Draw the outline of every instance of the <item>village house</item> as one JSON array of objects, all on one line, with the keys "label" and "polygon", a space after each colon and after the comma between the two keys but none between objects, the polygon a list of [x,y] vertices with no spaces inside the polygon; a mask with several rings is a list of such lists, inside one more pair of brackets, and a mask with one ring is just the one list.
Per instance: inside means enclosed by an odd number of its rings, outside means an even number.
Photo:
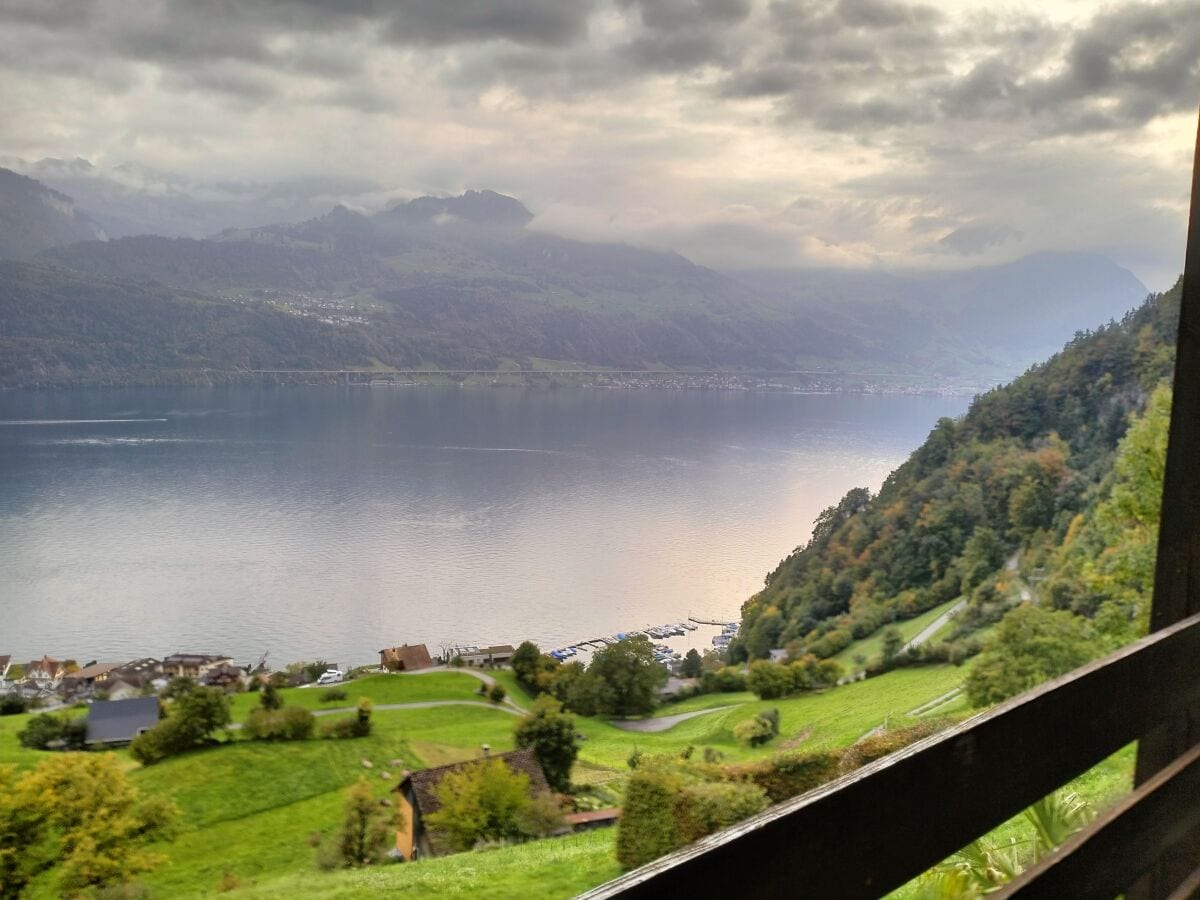
[{"label": "village house", "polygon": [[204,686],[218,687],[226,687],[243,683],[245,674],[240,667],[230,664],[221,664],[211,668],[199,679]]},{"label": "village house", "polygon": [[489,666],[500,666],[509,664],[516,649],[510,645],[496,645],[482,648],[466,648],[458,655],[466,665],[478,667]]},{"label": "village house", "polygon": [[379,651],[381,668],[394,672],[413,671],[433,667],[433,662],[425,644],[409,645],[405,644],[399,647],[393,647]]},{"label": "village house", "polygon": [[227,656],[202,654],[177,653],[164,658],[161,663],[162,674],[168,678],[183,677],[199,680],[211,670],[219,666],[232,664],[232,658]]},{"label": "village house", "polygon": [[158,724],[160,710],[158,698],[153,696],[93,702],[88,708],[86,742],[110,747],[127,744],[140,734]]},{"label": "village house", "polygon": [[75,669],[75,664],[70,660],[60,660],[44,655],[40,660],[32,661],[24,667],[24,682],[35,685],[41,691],[56,689],[70,669]]},{"label": "village house", "polygon": [[103,663],[92,661],[80,669],[64,676],[60,685],[60,691],[67,696],[84,693],[104,684],[114,670],[120,669],[121,663],[114,662]]},{"label": "village house", "polygon": [[[394,791],[397,796],[397,806],[402,813],[404,825],[396,834],[396,852],[405,860],[453,852],[440,844],[437,835],[426,828],[425,818],[441,807],[437,792],[438,785],[449,774],[482,761],[477,759],[423,770],[407,774]],[[551,791],[544,772],[533,749],[524,749],[488,757],[485,746],[485,758],[499,759],[513,772],[525,774],[529,779],[530,796]]]},{"label": "village house", "polygon": [[141,696],[156,689],[150,680],[141,680],[134,677],[116,673],[107,678],[99,690],[108,701],[122,700]]},{"label": "village house", "polygon": [[8,681],[8,677],[11,666],[11,655],[0,655],[0,683]]}]

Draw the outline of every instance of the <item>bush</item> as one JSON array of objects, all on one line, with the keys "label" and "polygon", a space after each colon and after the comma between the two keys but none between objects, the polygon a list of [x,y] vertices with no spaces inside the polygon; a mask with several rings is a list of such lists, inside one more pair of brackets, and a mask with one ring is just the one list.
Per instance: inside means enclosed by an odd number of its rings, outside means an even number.
[{"label": "bush", "polygon": [[616,837],[616,854],[619,864],[625,869],[635,868],[668,853],[682,845],[675,815],[675,802],[682,785],[680,777],[674,773],[650,766],[635,770],[628,780]]},{"label": "bush", "polygon": [[130,747],[131,755],[145,766],[166,758],[212,742],[213,733],[229,724],[231,717],[228,697],[220,689],[193,687],[185,690],[171,706],[168,716],[152,728],[135,738]]},{"label": "bush", "polygon": [[922,721],[912,725],[878,733],[864,738],[844,750],[839,766],[841,773],[850,772],[919,740],[936,733],[950,724],[950,719],[936,718]]},{"label": "bush", "polygon": [[771,803],[778,803],[812,789],[838,776],[841,754],[829,751],[804,753],[781,753],[770,759],[719,769],[720,777],[726,780],[753,783],[763,789]]},{"label": "bush", "polygon": [[344,689],[335,687],[326,690],[322,692],[319,698],[319,702],[324,703],[329,703],[346,700],[348,696]]},{"label": "bush", "polygon": [[306,740],[312,737],[315,727],[315,718],[311,712],[299,706],[286,706],[281,709],[275,710],[259,707],[252,709],[248,715],[242,731],[249,739],[256,740],[287,741]]},{"label": "bush", "polygon": [[18,694],[14,693],[9,693],[0,698],[0,716],[20,714],[26,712],[28,708],[28,702]]},{"label": "bush", "polygon": [[356,713],[352,718],[340,719],[333,722],[324,724],[321,729],[321,737],[332,738],[349,738],[364,737],[370,735],[372,728],[371,718],[373,706],[372,702],[367,698],[359,698]]},{"label": "bush", "polygon": [[768,742],[777,736],[779,732],[779,713],[777,709],[771,709],[758,714],[751,719],[738,723],[733,730],[733,734],[736,740],[752,747],[760,746]]},{"label": "bush", "polygon": [[259,700],[262,708],[266,710],[278,710],[283,706],[284,700],[279,694],[277,686],[269,681],[262,689]]},{"label": "bush", "polygon": [[21,745],[29,749],[42,750],[54,749],[75,750],[83,749],[86,745],[86,719],[82,717],[69,718],[49,713],[45,713],[31,718],[17,735]]},{"label": "bush", "polygon": [[507,695],[504,686],[498,682],[493,684],[488,692],[488,696],[491,701],[498,704],[504,700]]},{"label": "bush", "polygon": [[546,792],[542,792],[535,795],[526,806],[515,813],[515,824],[521,836],[528,839],[534,839],[548,837],[563,831],[565,827],[562,808],[553,794]]},{"label": "bush", "polygon": [[766,809],[769,804],[765,791],[756,785],[745,783],[702,783],[685,787],[676,804],[678,838],[682,844],[687,844],[741,821]]},{"label": "bush", "polygon": [[447,773],[434,790],[441,806],[425,818],[428,825],[446,844],[458,850],[467,850],[481,841],[505,840],[520,837],[519,817],[530,803],[528,775],[510,769],[501,759],[486,759]]}]

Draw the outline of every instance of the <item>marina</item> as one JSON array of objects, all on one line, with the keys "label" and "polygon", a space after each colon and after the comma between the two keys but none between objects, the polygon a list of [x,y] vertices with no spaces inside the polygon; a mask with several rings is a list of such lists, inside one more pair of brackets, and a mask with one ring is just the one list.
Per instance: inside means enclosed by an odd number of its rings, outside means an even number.
[{"label": "marina", "polygon": [[665,642],[674,638],[689,637],[702,626],[719,626],[723,630],[710,640],[715,649],[725,649],[738,632],[738,622],[720,622],[689,617],[685,621],[618,632],[610,636],[602,636],[576,642],[548,651],[546,654],[562,663],[575,658],[581,653],[592,653],[637,636],[645,636],[651,640],[656,661],[672,669],[681,661],[683,653],[688,649],[701,649],[700,647],[676,648]]}]

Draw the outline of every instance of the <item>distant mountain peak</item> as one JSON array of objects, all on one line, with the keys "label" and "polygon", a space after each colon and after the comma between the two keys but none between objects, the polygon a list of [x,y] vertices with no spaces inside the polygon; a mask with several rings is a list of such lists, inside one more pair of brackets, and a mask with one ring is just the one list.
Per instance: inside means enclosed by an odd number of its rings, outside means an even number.
[{"label": "distant mountain peak", "polygon": [[5,168],[0,168],[0,258],[25,258],[50,248],[87,240],[102,240],[106,238],[104,230],[88,216],[76,207],[71,197],[50,188],[34,179]]},{"label": "distant mountain peak", "polygon": [[479,191],[468,190],[458,197],[443,197],[423,196],[394,206],[382,214],[391,218],[397,218],[412,224],[439,224],[448,220],[457,220],[479,226],[509,228],[523,228],[533,218],[533,214],[517,199],[487,189]]}]

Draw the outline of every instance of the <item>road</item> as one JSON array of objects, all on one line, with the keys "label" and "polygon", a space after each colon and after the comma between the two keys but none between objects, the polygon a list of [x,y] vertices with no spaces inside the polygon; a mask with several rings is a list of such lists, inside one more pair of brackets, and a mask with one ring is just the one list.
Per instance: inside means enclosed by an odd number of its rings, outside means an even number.
[{"label": "road", "polygon": [[632,732],[647,733],[656,733],[668,730],[675,725],[684,721],[718,711],[732,708],[732,706],[723,706],[695,711],[668,716],[629,720],[613,720],[609,723],[620,729]]},{"label": "road", "polygon": [[931,638],[956,614],[967,604],[966,598],[960,600],[933,621],[903,646],[899,652],[903,653],[920,646]]}]

